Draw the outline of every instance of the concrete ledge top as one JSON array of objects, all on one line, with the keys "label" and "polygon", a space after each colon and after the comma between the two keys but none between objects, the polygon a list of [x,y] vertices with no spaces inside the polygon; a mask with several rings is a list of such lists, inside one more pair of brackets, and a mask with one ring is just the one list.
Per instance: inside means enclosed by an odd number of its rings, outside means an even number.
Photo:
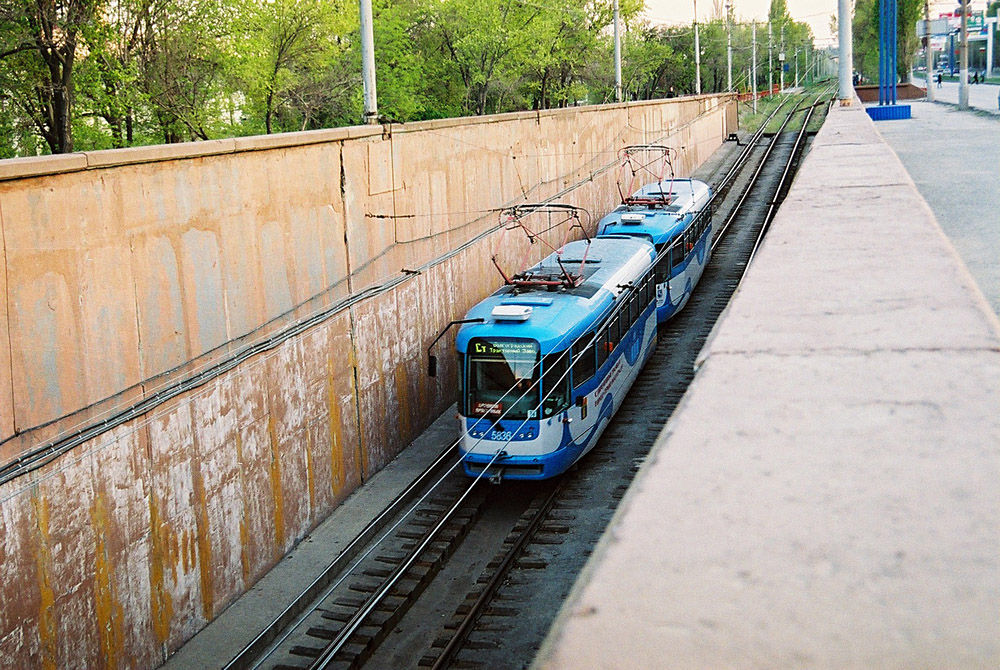
[{"label": "concrete ledge top", "polygon": [[535,668],[1000,668],[1000,326],[894,153],[883,142],[862,108],[833,108],[747,276],[702,354],[696,379],[665,429],[562,611],[536,661]]},{"label": "concrete ledge top", "polygon": [[85,155],[79,154],[51,155],[17,158],[0,160],[0,181],[14,179],[82,170],[87,169],[87,159]]},{"label": "concrete ledge top", "polygon": [[383,136],[430,130],[522,120],[534,120],[573,113],[584,113],[618,108],[633,109],[673,102],[697,100],[703,103],[732,97],[728,94],[706,94],[680,99],[639,101],[531,111],[514,112],[483,116],[459,117],[421,121],[406,124],[398,123],[350,126],[338,128],[171,144],[144,146],[55,155],[0,160],[0,181],[158,161],[186,159],[248,151],[284,148]]},{"label": "concrete ledge top", "polygon": [[233,153],[236,149],[235,139],[229,138],[208,141],[153,145],[85,152],[88,168],[98,168],[141,163]]}]

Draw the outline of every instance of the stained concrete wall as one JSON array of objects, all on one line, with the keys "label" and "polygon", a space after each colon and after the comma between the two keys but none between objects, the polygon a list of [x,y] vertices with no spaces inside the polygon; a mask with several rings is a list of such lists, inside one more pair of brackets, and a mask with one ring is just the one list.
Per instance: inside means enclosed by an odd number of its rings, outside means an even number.
[{"label": "stained concrete wall", "polygon": [[[121,409],[353,296],[364,296],[299,335],[63,455],[49,466],[0,487],[0,667],[154,667],[246,589],[368,476],[389,460],[454,399],[453,362],[446,355],[438,378],[423,376],[425,350],[440,329],[497,286],[498,276],[489,260],[496,249],[496,207],[557,196],[599,216],[616,203],[615,151],[630,143],[664,142],[681,150],[674,167],[683,175],[702,162],[735,126],[735,108],[726,98],[705,96],[679,100],[293,134],[0,162],[0,294],[0,463]],[[515,266],[545,253],[518,236],[509,236],[500,256]]]}]

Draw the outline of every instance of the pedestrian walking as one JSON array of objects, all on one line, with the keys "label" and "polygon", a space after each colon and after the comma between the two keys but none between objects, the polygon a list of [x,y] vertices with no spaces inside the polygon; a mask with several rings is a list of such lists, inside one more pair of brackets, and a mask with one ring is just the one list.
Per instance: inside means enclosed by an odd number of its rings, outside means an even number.
[{"label": "pedestrian walking", "polygon": [[939,70],[936,75],[936,82],[937,88],[942,88],[942,74]]},{"label": "pedestrian walking", "polygon": [[979,82],[979,77],[978,70],[974,70],[972,83],[974,84],[978,84]]}]

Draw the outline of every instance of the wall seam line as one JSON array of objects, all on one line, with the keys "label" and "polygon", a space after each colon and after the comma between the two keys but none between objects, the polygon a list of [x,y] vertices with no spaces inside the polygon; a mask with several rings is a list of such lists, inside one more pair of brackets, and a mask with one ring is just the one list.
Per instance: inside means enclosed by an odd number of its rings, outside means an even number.
[{"label": "wall seam line", "polygon": [[[349,321],[350,337],[351,363],[353,374],[353,398],[357,428],[356,435],[356,453],[361,461],[357,464],[361,485],[366,481],[366,466],[367,460],[364,454],[364,432],[362,422],[358,365],[358,359],[356,339],[357,335],[354,311],[354,304],[347,308]],[[340,195],[343,215],[346,276],[348,287],[348,295],[354,295],[352,276],[351,252],[349,239],[348,216],[348,205],[346,195],[346,169],[344,163],[344,153],[345,143],[341,141],[339,154],[340,160]]]},{"label": "wall seam line", "polygon": [[0,241],[3,245],[4,273],[5,291],[4,299],[6,308],[5,313],[7,336],[6,346],[8,353],[8,367],[11,395],[10,400],[11,426],[13,435],[18,435],[17,422],[15,412],[13,362],[13,353],[11,323],[10,280],[8,249],[6,238],[5,220],[3,214],[3,203],[0,199]]}]

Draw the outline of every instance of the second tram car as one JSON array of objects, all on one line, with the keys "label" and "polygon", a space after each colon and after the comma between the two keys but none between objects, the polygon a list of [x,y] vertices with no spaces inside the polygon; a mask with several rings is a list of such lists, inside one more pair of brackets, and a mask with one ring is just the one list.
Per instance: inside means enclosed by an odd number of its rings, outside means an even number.
[{"label": "second tram car", "polygon": [[[460,384],[459,408],[462,422],[460,449],[466,474],[502,479],[544,479],[560,474],[592,448],[655,347],[657,330],[653,243],[636,237],[607,236],[565,244],[564,248],[518,276],[518,281],[501,288],[470,311],[467,319],[483,321],[463,325],[457,335]],[[570,277],[564,268],[575,263],[581,267],[573,282],[560,283],[559,276]]]},{"label": "second tram car", "polygon": [[678,312],[688,301],[710,258],[713,233],[712,220],[708,206],[712,193],[708,185],[697,179],[671,179],[645,185],[599,222],[597,233],[599,237],[610,234],[637,237],[652,242],[657,250],[656,276],[658,321],[662,323]]}]

